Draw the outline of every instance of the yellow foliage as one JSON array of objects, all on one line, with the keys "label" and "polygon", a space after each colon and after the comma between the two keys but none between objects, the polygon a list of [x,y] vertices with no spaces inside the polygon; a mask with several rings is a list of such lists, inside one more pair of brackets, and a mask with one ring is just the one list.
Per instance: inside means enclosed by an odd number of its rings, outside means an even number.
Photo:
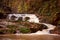
[{"label": "yellow foliage", "polygon": [[26,3],[24,3],[24,10],[27,11],[29,7],[30,6]]}]

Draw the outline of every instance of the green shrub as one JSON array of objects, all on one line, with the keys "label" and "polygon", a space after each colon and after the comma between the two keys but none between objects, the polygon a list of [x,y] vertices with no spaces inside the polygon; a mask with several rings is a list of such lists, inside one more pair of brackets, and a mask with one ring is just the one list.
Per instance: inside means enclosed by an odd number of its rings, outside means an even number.
[{"label": "green shrub", "polygon": [[11,30],[7,30],[7,33],[14,34],[15,32],[15,30],[13,29],[9,29]]},{"label": "green shrub", "polygon": [[14,34],[14,32],[15,32],[17,27],[14,25],[9,25],[6,27],[10,29],[6,31],[8,32],[6,33],[10,33]]},{"label": "green shrub", "polygon": [[25,27],[23,27],[18,30],[22,33],[30,33],[30,29]]},{"label": "green shrub", "polygon": [[7,25],[7,28],[13,29],[18,28],[14,25]]}]

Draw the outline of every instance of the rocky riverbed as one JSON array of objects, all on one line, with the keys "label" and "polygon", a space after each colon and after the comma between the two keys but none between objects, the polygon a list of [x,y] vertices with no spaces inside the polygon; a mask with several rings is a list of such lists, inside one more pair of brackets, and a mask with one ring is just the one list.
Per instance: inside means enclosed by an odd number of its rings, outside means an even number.
[{"label": "rocky riverbed", "polygon": [[4,34],[6,35],[0,35],[0,40],[60,40],[60,36],[59,35],[55,35],[49,34],[51,35],[45,34],[41,35],[33,34],[35,35],[25,34],[21,34],[17,35],[13,34],[6,34],[8,35]]}]

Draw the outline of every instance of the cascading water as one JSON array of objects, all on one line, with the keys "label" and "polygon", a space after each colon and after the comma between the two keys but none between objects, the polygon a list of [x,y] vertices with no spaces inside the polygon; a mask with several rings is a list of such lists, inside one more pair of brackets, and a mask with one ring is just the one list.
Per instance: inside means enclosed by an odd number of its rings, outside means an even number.
[{"label": "cascading water", "polygon": [[33,34],[50,34],[50,32],[48,31],[55,29],[53,28],[57,27],[51,24],[44,23],[40,23],[38,24],[43,24],[47,26],[49,28],[47,29],[43,29],[42,31],[38,31],[35,33]]},{"label": "cascading water", "polygon": [[[9,19],[10,19],[12,15],[14,15],[18,17],[23,17],[27,16],[28,17],[32,17],[30,18],[32,19],[27,21],[32,22],[45,25],[49,28],[47,29],[43,29],[42,31],[38,31],[35,33],[30,33],[33,34],[50,34],[50,32],[48,31],[55,29],[53,28],[57,27],[51,24],[43,23],[39,23],[39,20],[36,15],[33,14],[9,14]],[[20,33],[15,33],[18,34]]]},{"label": "cascading water", "polygon": [[50,32],[48,31],[55,29],[53,28],[57,27],[51,24],[44,23],[40,23],[38,24],[43,24],[47,26],[49,28],[47,29],[43,29],[41,32],[40,30],[34,33],[26,34],[18,34],[18,33],[15,35],[59,35],[57,34],[50,34]]}]

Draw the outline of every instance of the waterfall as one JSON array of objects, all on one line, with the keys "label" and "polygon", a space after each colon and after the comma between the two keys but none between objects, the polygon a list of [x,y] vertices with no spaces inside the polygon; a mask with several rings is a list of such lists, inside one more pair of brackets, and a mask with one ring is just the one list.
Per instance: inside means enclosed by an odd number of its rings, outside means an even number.
[{"label": "waterfall", "polygon": [[9,14],[9,18],[10,20],[12,15],[13,17],[13,15],[17,17],[16,19],[20,18],[18,17],[23,17],[23,19],[26,17],[30,17],[30,20],[27,21],[32,22],[45,25],[49,28],[47,29],[43,29],[42,31],[38,31],[35,33],[30,33],[33,34],[50,34],[50,32],[48,31],[55,29],[53,28],[57,27],[51,24],[43,23],[39,23],[39,20],[35,14]]}]

